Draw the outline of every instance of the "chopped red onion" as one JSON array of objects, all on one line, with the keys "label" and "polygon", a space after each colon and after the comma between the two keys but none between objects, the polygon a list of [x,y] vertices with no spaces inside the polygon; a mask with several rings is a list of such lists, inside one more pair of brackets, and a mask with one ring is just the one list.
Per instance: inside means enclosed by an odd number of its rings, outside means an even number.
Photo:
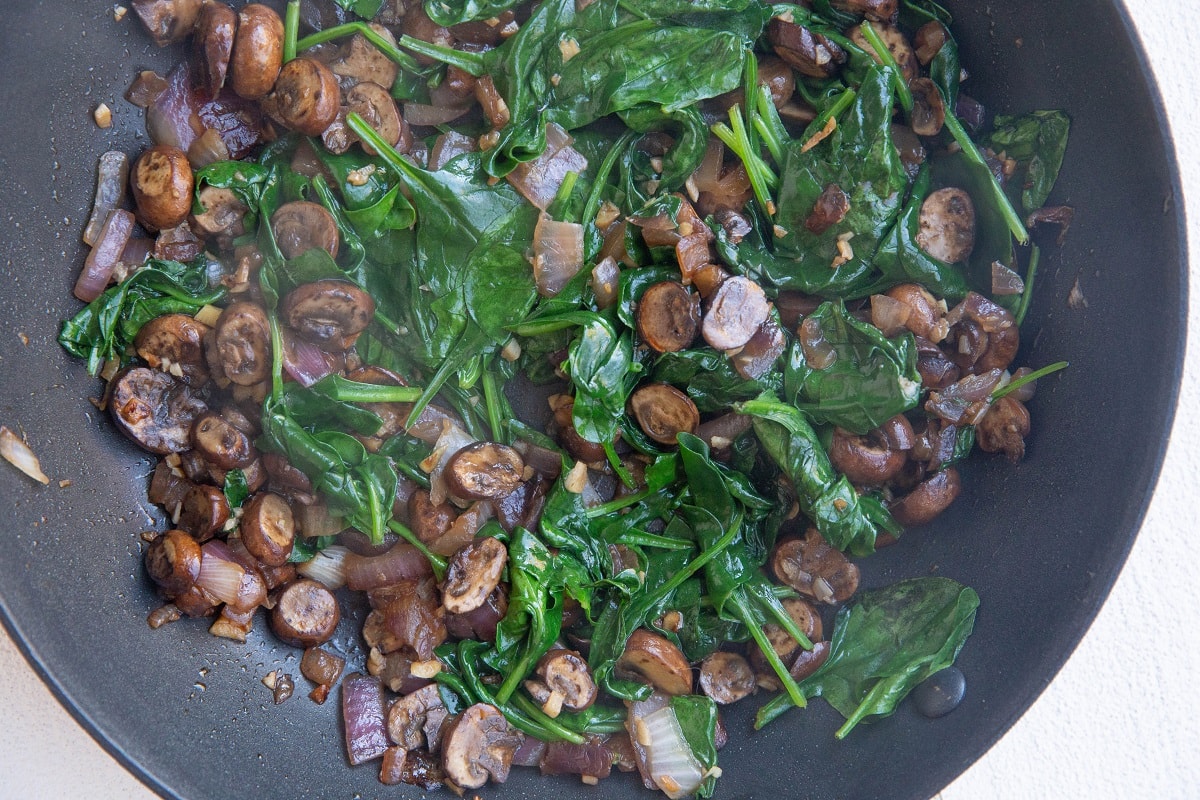
[{"label": "chopped red onion", "polygon": [[300,337],[285,331],[283,335],[282,362],[284,371],[298,383],[307,388],[331,373],[333,368],[328,359],[326,353],[314,344]]},{"label": "chopped red onion", "polygon": [[912,307],[906,303],[883,294],[877,294],[870,297],[871,309],[871,323],[881,331],[886,337],[894,337],[903,331],[913,311]]},{"label": "chopped red onion", "polygon": [[343,571],[347,585],[354,590],[365,591],[394,584],[404,580],[419,578],[431,574],[432,569],[428,560],[416,547],[406,542],[400,542],[383,555],[371,557],[362,557],[348,551],[343,557]]},{"label": "chopped red onion", "polygon": [[464,114],[469,110],[469,106],[440,106],[417,103],[405,102],[403,110],[403,117],[410,125],[419,126],[438,126],[451,122]]},{"label": "chopped red onion", "polygon": [[119,208],[124,204],[128,182],[129,160],[125,153],[118,151],[108,151],[101,156],[98,163],[96,192],[91,214],[83,235],[84,242],[90,246],[95,245],[100,239],[103,228],[111,212]]},{"label": "chopped red onion", "polygon": [[195,584],[223,603],[235,603],[241,595],[243,581],[246,571],[235,559],[231,552],[223,541],[213,539],[201,546],[202,555],[200,572]]},{"label": "chopped red onion", "polygon": [[133,213],[122,209],[116,209],[109,214],[100,233],[99,238],[87,257],[83,268],[74,288],[74,295],[84,302],[90,302],[100,296],[108,285],[130,239],[135,223]]},{"label": "chopped red onion", "polygon": [[193,142],[205,128],[198,115],[198,106],[195,102],[186,63],[180,63],[168,75],[163,90],[157,94],[146,110],[146,125],[149,136],[155,144],[172,146],[187,152]]},{"label": "chopped red onion", "polygon": [[139,73],[137,77],[126,92],[125,99],[138,108],[146,109],[168,88],[168,81],[153,71],[147,70]]},{"label": "chopped red onion", "polygon": [[993,261],[991,266],[992,294],[998,296],[1020,295],[1024,290],[1024,282],[1020,275],[999,261]]},{"label": "chopped red onion", "polygon": [[596,737],[589,737],[585,743],[581,744],[560,741],[549,743],[539,765],[542,775],[555,775],[570,774],[594,777],[600,779],[607,778],[611,772],[613,757],[612,752],[602,740]]},{"label": "chopped red onion", "polygon": [[514,753],[512,764],[516,766],[531,767],[539,766],[547,748],[547,743],[532,736],[527,736]]},{"label": "chopped red onion", "polygon": [[429,545],[430,550],[440,555],[451,556],[461,548],[473,540],[478,532],[488,520],[494,516],[494,510],[491,502],[485,500],[476,502],[458,516],[445,533]]},{"label": "chopped red onion", "polygon": [[571,172],[582,173],[586,170],[588,163],[586,158],[572,147],[573,138],[557,124],[552,123],[547,126],[546,135],[547,147],[535,160],[519,164],[506,178],[520,194],[541,210],[545,211],[554,200],[567,174]]},{"label": "chopped red onion", "polygon": [[535,228],[533,242],[533,270],[538,292],[547,297],[555,297],[582,268],[584,259],[583,246],[584,233],[583,226],[576,223],[556,221],[543,212]]},{"label": "chopped red onion", "polygon": [[382,757],[390,745],[387,734],[386,715],[382,685],[378,679],[369,676],[353,675],[344,680],[342,686],[342,708],[347,752],[351,765],[357,765]]},{"label": "chopped red onion", "polygon": [[475,139],[458,132],[451,130],[438,136],[430,152],[429,159],[429,169],[435,171],[441,169],[454,158],[461,154],[478,151],[478,145]]},{"label": "chopped red onion", "polygon": [[798,331],[798,338],[807,364],[814,369],[825,369],[833,365],[838,359],[836,349],[825,338],[819,322],[815,317],[808,317],[801,324]]},{"label": "chopped red onion", "polygon": [[613,256],[607,256],[599,261],[593,269],[591,279],[591,286],[595,295],[597,306],[601,309],[609,308],[617,302],[619,293],[619,284],[620,270]]},{"label": "chopped red onion", "polygon": [[350,552],[344,546],[332,545],[317,552],[311,559],[296,566],[297,572],[306,577],[318,581],[333,591],[346,584],[345,561]]}]

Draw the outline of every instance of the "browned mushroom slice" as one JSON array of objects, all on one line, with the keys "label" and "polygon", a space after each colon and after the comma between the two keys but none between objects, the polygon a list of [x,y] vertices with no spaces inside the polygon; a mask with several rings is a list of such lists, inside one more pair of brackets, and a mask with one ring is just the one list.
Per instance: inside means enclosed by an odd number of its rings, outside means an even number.
[{"label": "browned mushroom slice", "polygon": [[495,707],[485,704],[477,704],[468,708],[452,723],[452,727],[443,734],[442,763],[447,778],[455,785],[465,789],[476,789],[482,787],[490,777],[494,782],[503,783],[507,778],[516,749],[523,740],[522,734],[509,726],[507,720]]},{"label": "browned mushroom slice", "polygon": [[130,184],[137,211],[137,218],[148,230],[155,231],[172,228],[186,221],[191,208],[194,176],[186,154],[180,149],[166,145],[156,145],[143,152],[134,164],[130,174]]},{"label": "browned mushroom slice", "polygon": [[[452,47],[454,43],[454,38],[449,29],[434,22],[426,13],[422,4],[407,3],[407,10],[404,14],[401,23],[401,33],[423,41],[448,47]],[[413,54],[417,61],[422,64],[428,66],[437,63],[431,57],[419,54]]]},{"label": "browned mushroom slice", "polygon": [[313,647],[323,643],[331,638],[340,619],[340,612],[336,598],[329,589],[319,582],[307,579],[301,579],[291,584],[281,592],[272,611],[270,621],[273,632],[284,643],[303,648]]},{"label": "browned mushroom slice", "polygon": [[238,18],[229,6],[222,2],[204,2],[196,22],[193,41],[194,55],[200,85],[215,100],[226,82],[231,59]]},{"label": "browned mushroom slice", "polygon": [[949,32],[941,22],[934,20],[923,25],[915,32],[913,42],[916,56],[922,65],[928,65],[942,48],[949,39]]},{"label": "browned mushroom slice", "polygon": [[436,541],[446,534],[458,514],[449,502],[433,503],[428,491],[422,489],[415,492],[410,496],[407,506],[409,517],[409,526],[420,540],[427,545]]},{"label": "browned mushroom slice", "polygon": [[[361,34],[355,34],[343,45],[336,58],[329,63],[330,70],[340,78],[343,86],[350,87],[357,84],[368,83],[377,84],[385,90],[390,89],[399,72],[399,66]],[[372,30],[395,48],[396,40],[391,31],[379,23],[370,23]]]},{"label": "browned mushroom slice", "polygon": [[203,484],[198,484],[191,487],[184,496],[181,502],[177,526],[190,533],[198,542],[207,541],[223,529],[231,514],[230,508],[225,494],[217,487]]},{"label": "browned mushroom slice", "polygon": [[945,320],[945,311],[931,293],[918,284],[909,283],[896,286],[886,292],[886,296],[904,304],[909,309],[903,325],[917,336],[936,344],[944,339],[949,331],[949,324]]},{"label": "browned mushroom slice", "polygon": [[134,340],[134,347],[138,355],[152,367],[167,372],[194,387],[202,386],[210,378],[204,351],[203,340],[210,328],[187,314],[167,314],[151,320],[142,326]]},{"label": "browned mushroom slice", "polygon": [[201,8],[201,0],[132,0],[131,5],[153,40],[160,47],[181,41],[191,34]]},{"label": "browned mushroom slice", "polygon": [[449,491],[457,497],[475,500],[494,499],[503,497],[515,490],[522,480],[525,465],[520,453],[511,447],[495,442],[475,442],[460,449],[452,455],[445,465],[444,475]]},{"label": "browned mushroom slice", "polygon": [[[810,601],[801,598],[791,597],[780,601],[783,607],[797,627],[804,633],[810,643],[818,640],[822,637],[823,627],[820,614]],[[768,622],[763,627],[763,631],[774,652],[782,662],[788,663],[801,648],[800,643],[786,630],[776,622]],[[761,673],[769,673],[773,670],[759,646],[755,645],[749,651],[751,664]]]},{"label": "browned mushroom slice", "polygon": [[189,450],[189,436],[194,420],[207,411],[207,407],[187,385],[165,373],[145,367],[132,367],[121,372],[112,380],[109,404],[110,411],[119,429],[147,451],[161,455]]},{"label": "browned mushroom slice", "polygon": [[732,350],[746,345],[770,314],[770,305],[761,287],[753,281],[743,276],[734,276],[723,282],[710,299],[702,321],[701,331],[704,339],[712,347],[719,350]]},{"label": "browned mushroom slice", "polygon": [[678,434],[682,432],[695,434],[699,426],[700,416],[695,403],[684,393],[675,387],[664,383],[655,383],[642,386],[631,395],[629,402],[630,408],[639,426],[648,437],[661,444],[672,445],[676,443]]},{"label": "browned mushroom slice", "polygon": [[692,693],[692,673],[689,663],[681,651],[665,637],[643,629],[636,629],[628,639],[622,656],[618,659],[616,667],[620,671],[637,675],[662,692],[672,695],[682,695]]},{"label": "browned mushroom slice", "polygon": [[699,679],[699,686],[704,693],[719,704],[731,704],[748,696],[756,690],[755,674],[746,659],[735,653],[718,651],[705,658],[701,665]]},{"label": "browned mushroom slice", "polygon": [[551,425],[551,431],[572,457],[587,464],[604,461],[606,457],[604,446],[584,439],[573,425],[573,399],[565,395],[551,397],[553,412],[553,419]]},{"label": "browned mushroom slice", "polygon": [[289,326],[307,340],[328,349],[344,350],[353,344],[354,339],[372,322],[376,304],[371,296],[354,284],[342,280],[324,279],[312,283],[304,284],[292,290],[281,303],[281,311]]},{"label": "browned mushroom slice", "polygon": [[958,471],[952,466],[935,474],[919,484],[909,493],[888,507],[896,521],[905,527],[909,527],[926,524],[938,516],[957,498],[961,491],[961,481]]},{"label": "browned mushroom slice", "polygon": [[987,452],[1004,452],[1014,463],[1023,457],[1025,449],[1024,439],[1029,433],[1031,429],[1030,415],[1024,404],[1008,395],[994,402],[976,428],[976,439],[981,449]]},{"label": "browned mushroom slice", "polygon": [[193,230],[208,239],[215,239],[220,243],[225,243],[244,234],[245,230],[244,220],[249,209],[241,199],[230,189],[205,185],[197,193],[197,203],[203,210],[200,214],[191,214],[190,221]]},{"label": "browned mushroom slice", "polygon": [[673,281],[664,281],[651,286],[646,290],[637,304],[636,321],[639,335],[650,347],[659,352],[676,352],[687,348],[694,340],[699,329],[700,317],[699,299],[680,283]]},{"label": "browned mushroom slice", "polygon": [[832,7],[841,11],[858,16],[864,16],[870,20],[878,22],[888,22],[895,19],[898,9],[898,0],[831,0]]},{"label": "browned mushroom slice", "polygon": [[804,75],[816,78],[828,78],[835,74],[839,66],[845,62],[847,57],[845,51],[835,43],[824,36],[813,32],[802,26],[775,16],[770,22],[767,31],[768,37],[778,56],[791,66]]},{"label": "browned mushroom slice", "polygon": [[435,709],[444,708],[437,684],[429,684],[397,699],[388,710],[387,727],[389,736],[393,742],[411,750],[423,747],[427,744],[424,729],[428,714]]},{"label": "browned mushroom slice", "polygon": [[330,212],[322,205],[307,201],[293,201],[282,205],[271,215],[271,228],[282,255],[287,259],[294,259],[312,249],[324,250],[332,257],[336,258],[339,248],[339,233],[336,221]]},{"label": "browned mushroom slice", "polygon": [[286,563],[293,550],[296,532],[294,516],[288,503],[281,496],[268,492],[260,492],[245,503],[240,524],[241,537],[246,549],[265,565],[278,567]]},{"label": "browned mushroom slice", "polygon": [[278,14],[267,6],[257,3],[248,4],[238,12],[238,23],[234,37],[229,74],[230,86],[237,95],[247,100],[259,100],[270,92],[280,74],[283,58],[284,25]]},{"label": "browned mushroom slice", "polygon": [[200,545],[185,531],[173,529],[156,538],[147,548],[145,558],[147,572],[157,585],[170,596],[181,594],[192,588],[200,574],[202,555]]},{"label": "browned mushroom slice", "polygon": [[918,245],[930,255],[949,264],[965,261],[975,246],[975,213],[973,203],[968,193],[959,188],[947,187],[931,193],[922,204],[919,217]]},{"label": "browned mushroom slice", "polygon": [[831,464],[854,484],[870,486],[883,484],[895,477],[905,465],[908,457],[904,451],[892,448],[878,436],[859,436],[839,428],[835,428],[829,452]]},{"label": "browned mushroom slice", "polygon": [[936,136],[942,129],[945,119],[945,105],[940,91],[931,79],[919,78],[910,83],[914,102],[914,106],[910,116],[911,127],[916,134],[929,137]]},{"label": "browned mushroom slice", "polygon": [[[510,533],[518,527],[523,527],[530,530],[536,530],[546,501],[548,482],[539,471],[531,479],[522,482],[509,494],[495,501],[494,508],[498,522],[505,531]],[[557,453],[552,453],[557,462],[561,468],[561,456]],[[549,453],[553,451],[529,451],[536,455],[543,452]]]},{"label": "browned mushroom slice", "polygon": [[772,567],[777,578],[801,594],[822,603],[835,603],[844,601],[854,594],[858,586],[859,576],[858,567],[847,559],[845,555],[828,544],[814,528],[810,528],[803,538],[787,540],[777,545],[772,560]]},{"label": "browned mushroom slice", "polygon": [[805,221],[806,230],[819,235],[841,222],[850,210],[849,196],[838,184],[832,183],[825,186],[822,192],[815,201],[814,206]]},{"label": "browned mushroom slice", "polygon": [[989,334],[988,338],[987,347],[970,370],[978,375],[994,369],[1005,370],[1010,366],[1016,355],[1019,348],[1020,338],[1019,328],[1015,326],[1000,329]]},{"label": "browned mushroom slice", "polygon": [[[411,148],[412,134],[392,97],[384,87],[375,82],[363,82],[355,85],[345,96],[347,110],[358,114],[389,144],[398,147],[401,152],[405,152]],[[376,151],[364,141],[363,148],[369,155],[377,155]]]},{"label": "browned mushroom slice", "polygon": [[[874,29],[886,46],[898,65],[905,82],[910,82],[919,77],[919,63],[911,45],[903,31],[893,25],[881,20],[874,20]],[[881,58],[862,33],[860,26],[855,26],[849,30],[850,39],[879,63],[882,63]]]},{"label": "browned mushroom slice", "polygon": [[271,363],[271,339],[270,328],[264,308],[256,304],[243,301],[233,303],[222,312],[209,339],[209,364],[214,373],[223,376],[236,385],[249,386],[269,378]]},{"label": "browned mushroom slice", "polygon": [[285,64],[280,72],[273,89],[261,102],[266,113],[285,127],[308,136],[318,136],[335,120],[342,105],[340,88],[334,75],[325,65],[311,58],[299,57]]},{"label": "browned mushroom slice", "polygon": [[500,582],[501,576],[508,559],[507,550],[503,542],[493,537],[484,537],[475,540],[457,551],[449,561],[442,589],[442,604],[447,612],[458,614],[469,612],[481,607]]},{"label": "browned mushroom slice", "polygon": [[191,444],[209,463],[223,470],[228,470],[247,466],[257,457],[257,453],[249,437],[218,414],[210,412],[199,417],[192,426],[190,437]]},{"label": "browned mushroom slice", "polygon": [[536,671],[542,682],[549,691],[549,697],[545,702],[544,708],[551,717],[557,716],[557,709],[563,707],[576,711],[586,709],[594,703],[598,695],[598,690],[585,659],[576,651],[564,649],[551,649],[539,660]]}]

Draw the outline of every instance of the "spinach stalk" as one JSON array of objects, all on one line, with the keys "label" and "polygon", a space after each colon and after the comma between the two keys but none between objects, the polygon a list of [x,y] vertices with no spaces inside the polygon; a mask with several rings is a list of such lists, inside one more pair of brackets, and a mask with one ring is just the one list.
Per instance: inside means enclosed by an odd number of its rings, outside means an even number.
[{"label": "spinach stalk", "polygon": [[287,63],[296,57],[299,25],[300,19],[300,0],[288,0],[284,17],[283,63]]}]

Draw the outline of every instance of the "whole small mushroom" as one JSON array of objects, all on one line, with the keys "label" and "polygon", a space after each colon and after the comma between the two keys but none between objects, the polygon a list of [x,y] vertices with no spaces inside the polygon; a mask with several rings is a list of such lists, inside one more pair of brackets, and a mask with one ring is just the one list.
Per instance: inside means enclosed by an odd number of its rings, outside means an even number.
[{"label": "whole small mushroom", "polygon": [[130,174],[130,184],[137,211],[137,218],[147,229],[154,231],[173,228],[186,221],[192,206],[192,194],[194,186],[194,176],[186,153],[178,148],[167,145],[155,145],[144,151],[134,164]]}]

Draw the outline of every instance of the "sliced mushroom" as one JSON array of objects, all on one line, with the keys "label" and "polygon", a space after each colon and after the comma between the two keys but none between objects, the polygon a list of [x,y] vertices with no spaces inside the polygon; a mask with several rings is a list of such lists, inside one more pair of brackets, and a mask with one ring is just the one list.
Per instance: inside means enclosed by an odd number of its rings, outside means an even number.
[{"label": "sliced mushroom", "polygon": [[411,495],[408,502],[409,526],[420,540],[428,546],[445,535],[457,516],[457,512],[449,502],[433,503],[428,491],[421,489]]},{"label": "sliced mushroom", "polygon": [[158,537],[147,547],[145,558],[145,564],[148,573],[155,583],[171,596],[184,593],[194,586],[200,574],[202,554],[199,544],[185,531],[172,529]]},{"label": "sliced mushroom", "polygon": [[[874,20],[874,29],[886,46],[899,67],[905,83],[910,83],[919,77],[919,62],[907,37],[901,29],[883,20]],[[860,26],[855,26],[848,31],[850,39],[873,58],[877,63],[882,63],[881,58],[862,33]]]},{"label": "sliced mushroom", "polygon": [[376,304],[371,296],[354,284],[342,280],[324,279],[315,282],[301,285],[288,293],[281,305],[281,311],[289,326],[307,340],[327,349],[342,350],[348,349],[356,338],[373,320]]},{"label": "sliced mushroom", "polygon": [[520,453],[511,447],[495,442],[475,442],[460,449],[452,455],[446,463],[443,475],[450,492],[457,497],[475,500],[495,499],[505,497],[518,487],[522,479],[525,465]]},{"label": "sliced mushroom", "polygon": [[138,355],[152,367],[171,374],[193,387],[200,387],[210,379],[204,351],[204,338],[212,329],[187,314],[168,314],[153,319],[142,326],[134,340],[134,347]]},{"label": "sliced mushroom", "polygon": [[189,386],[167,374],[147,367],[131,367],[117,374],[111,384],[109,407],[118,428],[144,449],[160,455],[182,452],[190,447],[189,436],[194,420],[208,410],[205,403],[194,394]]},{"label": "sliced mushroom", "polygon": [[[413,38],[447,47],[452,47],[454,43],[454,38],[449,29],[438,24],[431,19],[425,11],[423,4],[410,2],[401,22],[401,32]],[[432,65],[437,62],[430,57],[420,54],[413,54],[417,61],[423,65]]]},{"label": "sliced mushroom", "polygon": [[913,42],[916,56],[922,65],[928,65],[942,48],[949,39],[949,31],[940,21],[933,20],[921,26],[914,35]]},{"label": "sliced mushroom", "polygon": [[629,406],[639,426],[648,437],[661,444],[675,445],[680,432],[695,434],[701,422],[699,412],[694,402],[686,394],[675,387],[665,383],[653,383],[642,386],[631,395]]},{"label": "sliced mushroom", "polygon": [[245,234],[245,217],[249,210],[245,203],[231,189],[205,185],[197,193],[196,201],[203,210],[200,214],[193,213],[190,218],[191,228],[207,239],[215,240],[222,246],[236,238]]},{"label": "sliced mushroom", "polygon": [[328,252],[331,257],[336,258],[339,250],[339,230],[333,215],[322,205],[307,201],[293,201],[282,205],[271,215],[271,228],[281,253],[288,260],[294,259],[314,248]]},{"label": "sliced mushroom", "polygon": [[1006,370],[1016,357],[1020,342],[1019,328],[1014,325],[1011,327],[1003,328],[989,334],[987,348],[972,367],[971,371],[977,374],[982,374],[994,369]]},{"label": "sliced mushroom", "polygon": [[828,544],[815,528],[810,528],[803,538],[786,540],[777,545],[772,560],[772,567],[778,580],[805,596],[813,599],[820,603],[836,603],[846,601],[857,589],[859,578],[859,568],[847,559],[845,555]]},{"label": "sliced mushroom", "polygon": [[908,527],[926,524],[938,516],[957,498],[961,491],[961,481],[958,471],[952,466],[935,474],[919,484],[909,493],[888,507],[895,520],[902,525]]},{"label": "sliced mushroom", "polygon": [[937,345],[919,336],[915,338],[918,350],[917,368],[922,380],[922,384],[925,388],[934,389],[946,388],[959,380],[961,376],[961,370]]},{"label": "sliced mushroom", "polygon": [[705,658],[700,667],[699,686],[705,694],[719,704],[731,704],[748,696],[756,690],[755,673],[745,658],[735,653],[718,651]]},{"label": "sliced mushroom", "polygon": [[704,340],[715,349],[726,351],[745,346],[770,314],[770,305],[761,287],[753,281],[743,276],[734,276],[723,282],[708,301],[708,307],[704,314],[701,329]]},{"label": "sliced mushroom", "polygon": [[485,704],[477,704],[468,708],[451,724],[451,728],[443,734],[442,763],[447,778],[457,786],[466,789],[476,789],[482,787],[490,777],[494,782],[502,783],[507,779],[515,751],[523,741],[523,734],[510,727],[506,719],[495,707]]},{"label": "sliced mushroom", "polygon": [[165,145],[156,145],[145,150],[134,164],[130,177],[131,190],[137,209],[137,218],[148,230],[155,231],[172,228],[186,221],[191,208],[194,177],[186,153],[178,148]]},{"label": "sliced mushroom", "polygon": [[872,486],[884,484],[897,475],[907,462],[907,456],[904,451],[890,447],[878,434],[862,436],[856,435],[838,427],[834,431],[829,453],[833,466],[853,483],[862,486]]},{"label": "sliced mushroom", "polygon": [[199,542],[207,541],[223,529],[231,514],[231,510],[224,492],[214,486],[202,484],[196,484],[189,489],[181,501],[177,525],[188,532]]},{"label": "sliced mushroom", "polygon": [[260,492],[245,503],[240,524],[241,537],[246,549],[265,565],[278,567],[286,563],[292,552],[296,534],[296,526],[291,506],[280,496],[270,492]]},{"label": "sliced mushroom", "polygon": [[475,540],[457,551],[450,560],[442,588],[442,604],[447,612],[460,614],[472,611],[482,606],[500,583],[501,576],[508,559],[508,552],[503,542],[493,537],[484,537]]},{"label": "sliced mushroom", "polygon": [[1030,415],[1024,404],[1010,396],[1005,396],[994,402],[976,428],[976,441],[984,452],[1002,452],[1015,463],[1024,456],[1025,447],[1024,438],[1029,434],[1031,427]]},{"label": "sliced mushroom", "polygon": [[598,695],[598,690],[585,659],[576,651],[564,649],[551,649],[539,660],[536,671],[542,682],[549,691],[551,705],[563,707],[576,711],[586,709],[594,703]]},{"label": "sliced mushroom", "polygon": [[235,32],[229,71],[230,86],[237,95],[248,100],[258,100],[267,95],[275,84],[283,62],[284,24],[278,13],[269,7],[258,3],[251,3],[238,11],[238,24]]},{"label": "sliced mushroom", "polygon": [[799,649],[793,662],[789,669],[790,673],[795,680],[801,681],[813,674],[825,663],[830,653],[830,643],[826,641],[815,641],[811,650]]},{"label": "sliced mushroom", "polygon": [[773,317],[768,317],[756,333],[739,352],[731,357],[731,363],[740,376],[748,380],[756,380],[770,373],[774,368],[777,360],[786,350],[788,342],[783,330]]},{"label": "sliced mushroom", "polygon": [[803,75],[819,79],[832,77],[847,58],[845,51],[838,45],[824,36],[816,33],[798,24],[776,17],[771,19],[767,31],[768,38],[780,58]]},{"label": "sliced mushroom", "polygon": [[557,439],[572,457],[586,464],[601,462],[606,459],[606,453],[603,445],[583,438],[574,427],[573,416],[573,399],[565,394],[550,398],[553,402],[553,412],[552,431]]},{"label": "sliced mushroom", "polygon": [[949,325],[944,318],[945,314],[942,306],[930,292],[918,284],[908,283],[895,286],[885,294],[908,307],[909,312],[903,326],[918,336],[936,344],[944,339],[949,331]]},{"label": "sliced mushroom", "polygon": [[911,127],[916,134],[929,137],[936,136],[942,129],[945,119],[945,105],[940,90],[929,78],[919,78],[911,82],[910,87],[914,101],[914,106],[910,116]]},{"label": "sliced mushroom", "polygon": [[201,0],[132,0],[131,5],[157,46],[161,47],[181,41],[191,34],[201,8]]},{"label": "sliced mushroom", "polygon": [[692,673],[689,663],[681,651],[665,637],[640,628],[629,637],[622,655],[617,662],[617,670],[639,676],[660,691],[672,695],[690,694],[692,690]]},{"label": "sliced mushroom", "polygon": [[975,241],[975,210],[969,194],[962,189],[949,187],[931,193],[922,204],[919,216],[919,230],[916,238],[918,245],[930,255],[948,263],[958,263],[966,260],[973,250]]},{"label": "sliced mushroom", "polygon": [[[790,597],[780,602],[796,626],[805,634],[810,643],[821,639],[823,631],[822,621],[818,611],[811,602],[802,598]],[[788,663],[801,648],[800,643],[778,623],[770,622],[763,625],[763,631],[772,648],[781,661]],[[770,672],[771,668],[759,647],[756,645],[750,650],[751,664],[761,672]]]},{"label": "sliced mushroom", "polygon": [[636,320],[639,335],[650,347],[659,352],[676,352],[687,348],[694,340],[700,326],[700,300],[680,283],[673,281],[664,281],[650,286],[643,294],[637,305]]},{"label": "sliced mushroom", "polygon": [[[362,82],[355,85],[345,96],[347,110],[358,114],[389,144],[396,146],[403,153],[412,147],[412,133],[387,89],[375,82]],[[370,155],[377,155],[376,150],[363,141],[363,149]]]},{"label": "sliced mushroom", "polygon": [[272,611],[270,621],[273,632],[283,643],[302,648],[314,647],[330,640],[340,619],[340,612],[336,598],[329,589],[319,582],[307,579],[301,579],[286,587],[279,595]]},{"label": "sliced mushroom", "polygon": [[393,742],[410,750],[421,748],[427,744],[424,729],[428,714],[435,709],[444,708],[437,684],[431,683],[399,698],[389,707],[387,721],[387,728],[389,736]]},{"label": "sliced mushroom", "polygon": [[194,55],[201,88],[205,89],[211,98],[215,100],[225,85],[231,60],[238,19],[237,14],[224,2],[204,2],[197,18],[193,41]]},{"label": "sliced mushroom", "polygon": [[308,136],[318,136],[335,120],[342,105],[340,88],[334,74],[323,64],[311,58],[299,57],[285,64],[280,71],[273,89],[261,102],[266,113],[285,127]]},{"label": "sliced mushroom", "polygon": [[[400,67],[361,34],[355,34],[343,46],[338,55],[329,65],[332,72],[340,78],[343,86],[348,87],[364,83],[371,83],[379,85],[386,91],[395,83]],[[396,47],[396,40],[391,31],[379,23],[371,23],[370,27],[393,47]]]},{"label": "sliced mushroom", "polygon": [[193,448],[198,452],[211,464],[224,470],[246,467],[257,457],[257,452],[248,436],[218,414],[210,412],[197,418],[192,427],[190,439]]},{"label": "sliced mushroom", "polygon": [[232,303],[222,312],[209,339],[209,365],[214,374],[222,375],[234,384],[248,386],[258,383],[269,377],[272,359],[270,326],[264,309],[257,304],[243,301]]}]

